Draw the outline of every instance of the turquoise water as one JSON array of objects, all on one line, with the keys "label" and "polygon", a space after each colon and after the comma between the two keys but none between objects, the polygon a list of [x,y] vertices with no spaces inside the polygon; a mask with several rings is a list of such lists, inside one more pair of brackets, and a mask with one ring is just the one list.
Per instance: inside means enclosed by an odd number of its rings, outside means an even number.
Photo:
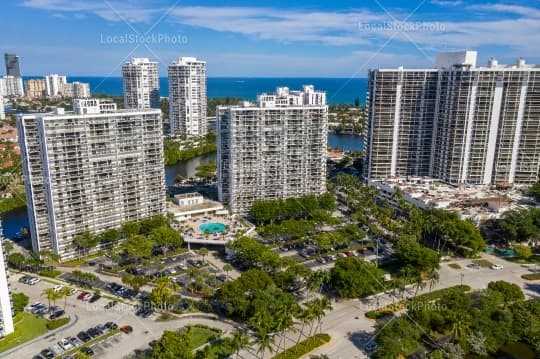
[{"label": "turquoise water", "polygon": [[202,224],[199,226],[199,230],[204,233],[210,232],[208,233],[214,234],[226,232],[227,228],[223,223],[215,222],[209,222],[211,223],[206,223]]}]

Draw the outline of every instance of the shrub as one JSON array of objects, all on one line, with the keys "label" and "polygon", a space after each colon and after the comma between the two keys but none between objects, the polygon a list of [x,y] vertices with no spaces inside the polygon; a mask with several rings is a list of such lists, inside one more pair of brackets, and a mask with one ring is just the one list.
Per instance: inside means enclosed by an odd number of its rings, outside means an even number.
[{"label": "shrub", "polygon": [[540,273],[533,273],[531,274],[525,274],[521,276],[523,279],[530,280],[540,280]]},{"label": "shrub", "polygon": [[283,352],[273,357],[272,359],[295,359],[300,358],[306,354],[312,351],[320,346],[329,342],[331,338],[328,334],[322,333],[310,337],[293,346],[289,348]]},{"label": "shrub", "polygon": [[58,328],[66,324],[70,321],[70,319],[66,317],[62,318],[61,318],[54,320],[52,320],[48,321],[46,325],[49,330],[53,330]]},{"label": "shrub", "polygon": [[61,274],[62,272],[58,270],[50,269],[43,269],[38,273],[39,275],[51,278],[55,278]]},{"label": "shrub", "polygon": [[28,305],[29,300],[28,296],[23,293],[13,293],[12,296],[14,315],[18,314],[18,313],[23,311],[26,306],[27,305]]}]

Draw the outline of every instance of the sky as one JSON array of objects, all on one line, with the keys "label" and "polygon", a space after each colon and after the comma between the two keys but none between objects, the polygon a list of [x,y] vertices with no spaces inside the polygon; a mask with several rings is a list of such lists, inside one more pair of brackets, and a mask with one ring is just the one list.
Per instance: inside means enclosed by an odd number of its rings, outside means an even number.
[{"label": "sky", "polygon": [[16,53],[20,56],[23,75],[65,74],[69,76],[120,76],[122,63],[133,57],[147,57],[160,63],[160,74],[165,76],[169,62],[182,56],[193,56],[207,61],[207,76],[286,77],[366,77],[368,69],[401,66],[416,68],[433,67],[436,54],[443,51],[478,50],[478,65],[485,64],[491,56],[503,63],[513,63],[521,56],[529,63],[540,63],[540,0],[520,1],[404,0],[335,0],[331,1],[277,0],[263,2],[240,0],[221,1],[201,0],[2,0],[0,15],[0,52]]}]

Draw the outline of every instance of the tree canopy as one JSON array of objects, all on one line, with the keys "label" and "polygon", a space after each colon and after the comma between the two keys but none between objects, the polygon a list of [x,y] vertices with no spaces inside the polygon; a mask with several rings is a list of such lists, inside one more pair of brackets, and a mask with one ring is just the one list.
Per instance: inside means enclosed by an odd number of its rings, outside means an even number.
[{"label": "tree canopy", "polygon": [[382,279],[384,272],[376,267],[374,264],[369,264],[357,257],[347,257],[345,258],[339,258],[330,272],[330,286],[336,291],[339,296],[347,298],[364,297],[375,293],[383,289],[381,285]]}]

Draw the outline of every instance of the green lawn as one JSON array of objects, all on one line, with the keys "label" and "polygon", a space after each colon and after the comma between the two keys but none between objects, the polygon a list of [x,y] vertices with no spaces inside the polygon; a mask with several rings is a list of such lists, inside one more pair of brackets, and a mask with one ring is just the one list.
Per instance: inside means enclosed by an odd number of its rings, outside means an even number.
[{"label": "green lawn", "polygon": [[210,339],[211,338],[219,335],[219,332],[215,329],[206,328],[199,326],[192,326],[191,329],[192,342],[193,348],[197,348],[204,344],[208,343]]},{"label": "green lawn", "polygon": [[15,331],[4,338],[0,340],[0,352],[3,352],[41,335],[48,331],[46,327],[47,320],[43,318],[37,317],[30,313],[24,312],[20,312],[14,317]]},{"label": "green lawn", "polygon": [[458,270],[462,268],[458,263],[451,263],[449,264],[448,265],[448,266],[454,269]]},{"label": "green lawn", "polygon": [[483,259],[476,259],[471,261],[476,264],[477,264],[482,267],[487,268],[491,267],[493,264],[493,263],[487,260]]},{"label": "green lawn", "polygon": [[523,279],[530,280],[540,280],[540,272],[537,273],[525,274],[521,276]]}]

